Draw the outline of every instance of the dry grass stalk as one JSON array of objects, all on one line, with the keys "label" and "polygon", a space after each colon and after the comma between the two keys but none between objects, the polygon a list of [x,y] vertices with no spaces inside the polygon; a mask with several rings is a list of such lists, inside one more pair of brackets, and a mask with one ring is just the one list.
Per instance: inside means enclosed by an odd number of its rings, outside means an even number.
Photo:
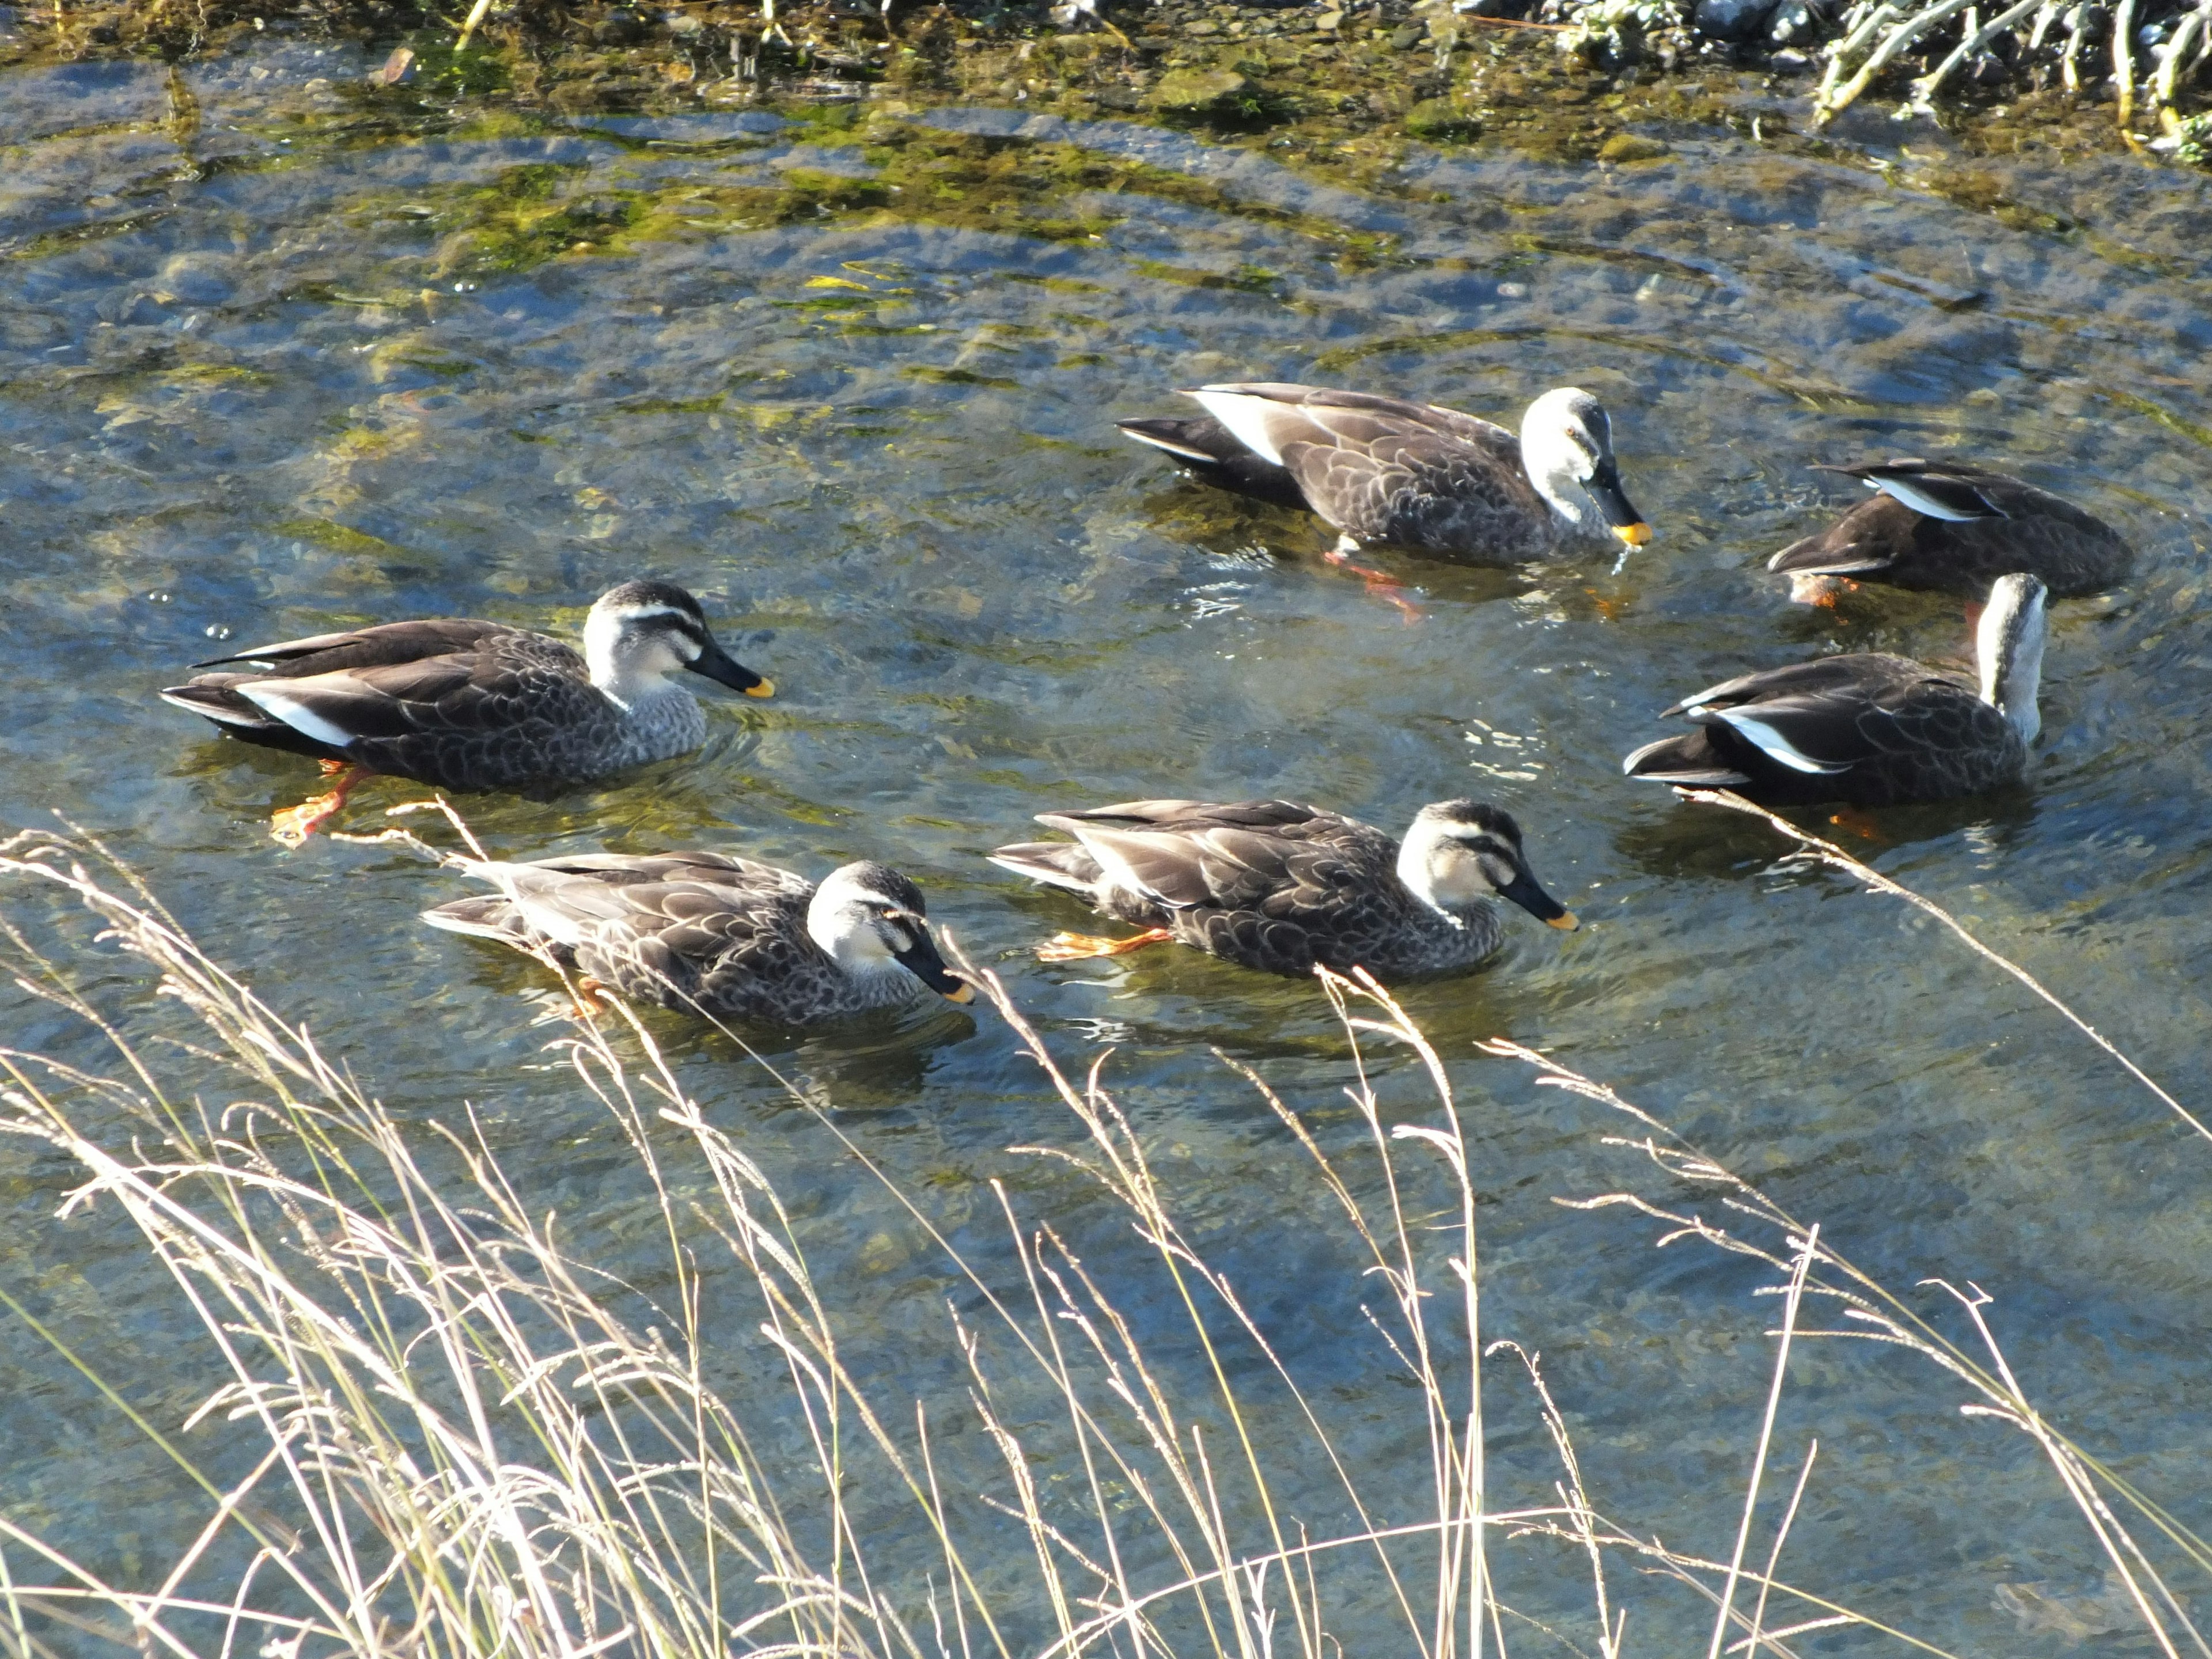
[{"label": "dry grass stalk", "polygon": [[2021,966],[1984,944],[1947,910],[1854,858],[1838,846],[1807,832],[1782,817],[1727,790],[1677,790],[1686,799],[1723,806],[1760,819],[1803,848],[1808,856],[1849,873],[1875,890],[1901,899],[1937,921],[1980,957],[2019,981],[2096,1045],[2199,1136],[2212,1142],[2212,1129],[2065,1003]]},{"label": "dry grass stalk", "polygon": [[[0,1540],[43,1561],[49,1582],[25,1583],[0,1548],[0,1652],[43,1659],[42,1619],[154,1653],[382,1656],[821,1655],[843,1659],[1168,1654],[1339,1659],[1328,1607],[1338,1579],[1363,1561],[1400,1628],[1361,1635],[1435,1659],[1505,1653],[1508,1625],[1577,1644],[1500,1598],[1492,1557],[1499,1540],[1557,1540],[1587,1566],[1601,1659],[1622,1659],[1630,1613],[1608,1591],[1607,1559],[1621,1554],[1714,1605],[1713,1651],[1781,1655],[1797,1634],[1853,1624],[1933,1655],[1942,1650],[1776,1576],[1811,1454],[1760,1571],[1745,1564],[1790,1340],[1854,1334],[1913,1348],[1969,1383],[1981,1408],[2035,1437],[2173,1659],[2204,1646],[2116,1510],[2145,1516],[2202,1569],[2203,1547],[2054,1430],[2026,1400],[1972,1303],[1984,1356],[1966,1355],[1776,1206],[1603,1087],[1510,1044],[1492,1047],[1640,1124],[1636,1148],[1672,1182],[1711,1188],[1781,1242],[1756,1243],[1626,1192],[1580,1202],[1628,1205],[1783,1274],[1784,1338],[1733,1553],[1724,1561],[1670,1548],[1601,1514],[1534,1353],[1481,1340],[1474,1177],[1445,1065],[1387,991],[1363,975],[1321,981],[1352,1042],[1363,1169],[1357,1183],[1299,1117],[1249,1073],[1342,1212],[1388,1304],[1371,1318],[1417,1386],[1431,1462],[1424,1502],[1408,1508],[1402,1469],[1367,1470],[1334,1438],[1257,1320],[1180,1223],[1138,1132],[1092,1069],[1074,1083],[994,976],[946,946],[1018,1035],[1085,1139],[1033,1151],[1081,1169],[1124,1211],[1187,1330],[1169,1354],[1123,1310],[1132,1267],[1096,1267],[995,1188],[1028,1308],[1006,1301],[811,1099],[791,1092],[932,1237],[988,1316],[952,1322],[971,1411],[1005,1471],[997,1492],[947,1491],[933,1425],[958,1402],[915,1402],[911,1434],[870,1398],[767,1172],[700,1114],[641,1020],[621,1006],[555,1045],[624,1132],[656,1197],[674,1289],[640,1330],[635,1297],[583,1261],[501,1166],[475,1117],[442,1134],[465,1178],[442,1191],[394,1120],[312,1042],[204,956],[145,889],[88,841],[28,835],[0,846],[0,872],[85,905],[222,1046],[191,1056],[243,1079],[254,1097],[218,1109],[173,1099],[118,1026],[14,922],[1,923],[25,970],[17,983],[89,1021],[122,1060],[122,1080],[8,1052],[5,1131],[55,1147],[84,1171],[70,1204],[121,1203],[222,1355],[231,1377],[191,1421],[228,1420],[261,1449],[246,1478],[219,1487],[159,1424],[135,1420],[204,1486],[210,1516],[153,1591],[109,1583],[3,1522]],[[1509,1348],[1522,1359],[1563,1470],[1551,1501],[1507,1508],[1488,1492],[1481,1358]],[[701,1238],[719,1238],[757,1298],[759,1355],[788,1382],[736,1408],[708,1380],[736,1334],[702,1330]],[[890,1572],[848,1492],[905,1493],[939,1568]],[[1385,1124],[1368,1048],[1409,1057],[1436,1098],[1430,1122]],[[1318,1474],[1340,1487],[1358,1524],[1316,1540],[1288,1519],[1278,1486]],[[1032,1567],[1014,1590],[974,1563],[1003,1540],[973,1519],[977,1507],[1015,1523]],[[1229,1340],[1263,1358],[1275,1398],[1233,1382]],[[108,1147],[118,1117],[158,1131],[158,1152]],[[1844,1328],[1798,1332],[1802,1297],[1842,1308]],[[772,1467],[753,1448],[765,1435],[807,1449]],[[1050,1490],[1033,1473],[1048,1457],[1080,1479]],[[1065,1426],[1042,1441],[1040,1392]]]}]

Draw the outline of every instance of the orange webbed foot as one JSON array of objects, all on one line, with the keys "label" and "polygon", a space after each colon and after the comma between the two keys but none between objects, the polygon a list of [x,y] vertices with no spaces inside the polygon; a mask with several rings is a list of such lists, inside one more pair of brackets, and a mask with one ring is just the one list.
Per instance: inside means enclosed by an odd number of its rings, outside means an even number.
[{"label": "orange webbed foot", "polygon": [[1425,612],[1404,596],[1404,584],[1382,570],[1352,562],[1350,555],[1359,550],[1358,543],[1346,536],[1323,555],[1327,562],[1360,577],[1367,592],[1396,608],[1407,626],[1424,619]]},{"label": "orange webbed foot", "polygon": [[289,849],[300,847],[341,811],[350,792],[374,774],[346,763],[325,761],[321,763],[325,775],[336,775],[336,784],[330,791],[272,814],[269,830],[273,839]]},{"label": "orange webbed foot", "polygon": [[1121,955],[1152,944],[1171,940],[1175,937],[1168,929],[1154,927],[1121,940],[1065,932],[1056,934],[1051,940],[1036,947],[1038,959],[1053,963]]},{"label": "orange webbed foot", "polygon": [[1880,841],[1884,839],[1879,822],[1869,815],[1852,808],[1845,807],[1830,816],[1828,821],[1832,827],[1844,830],[1863,840]]}]

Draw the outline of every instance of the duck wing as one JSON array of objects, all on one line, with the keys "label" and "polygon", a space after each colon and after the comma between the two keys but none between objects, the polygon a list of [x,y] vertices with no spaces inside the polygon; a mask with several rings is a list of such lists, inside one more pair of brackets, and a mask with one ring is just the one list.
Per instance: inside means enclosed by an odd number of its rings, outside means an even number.
[{"label": "duck wing", "polygon": [[1197,480],[1275,506],[1304,510],[1309,503],[1287,469],[1249,450],[1218,421],[1208,416],[1190,417],[1152,417],[1124,420],[1115,423],[1123,434],[1177,459]]},{"label": "duck wing", "polygon": [[1877,464],[1819,468],[1863,479],[1882,493],[1854,507],[1830,528],[1785,547],[1770,560],[1769,570],[1788,574],[1858,575],[1894,586],[1983,598],[1995,578],[2014,571],[2035,574],[2060,597],[2077,597],[2103,590],[2124,578],[2133,562],[2133,549],[2111,526],[2065,499],[2013,477],[1972,464],[1907,459]]},{"label": "duck wing", "polygon": [[1306,974],[1318,959],[1340,968],[1368,957],[1402,918],[1407,902],[1395,876],[1396,843],[1371,825],[1294,803],[1270,800],[1239,803],[1134,802],[1085,813],[1044,814],[1040,820],[1075,836],[1097,864],[1100,908],[1127,921],[1170,927],[1186,942],[1234,963],[1282,974]]},{"label": "duck wing", "polygon": [[466,617],[411,620],[307,637],[250,647],[191,665],[195,668],[210,668],[239,661],[272,665],[264,673],[290,677],[408,662],[473,650],[494,636],[515,632],[511,625]]},{"label": "duck wing", "polygon": [[646,855],[589,854],[536,862],[470,864],[468,872],[496,885],[510,911],[503,916],[489,913],[493,900],[463,900],[422,913],[430,925],[525,945],[542,942],[560,949],[580,969],[627,996],[669,1006],[728,1010],[744,1004],[748,985],[818,976],[831,964],[805,930],[806,910],[813,889],[803,878],[773,866],[704,852]]},{"label": "duck wing", "polygon": [[1524,474],[1517,438],[1502,428],[1463,413],[1398,399],[1277,383],[1243,383],[1206,386],[1188,392],[1252,452],[1284,467],[1316,514],[1359,541],[1382,541],[1451,552],[1516,552],[1532,524],[1549,529],[1551,513]]},{"label": "duck wing", "polygon": [[1802,803],[1840,799],[1870,805],[1943,799],[1985,788],[2018,766],[2025,750],[2009,721],[1968,687],[1905,659],[1873,656],[1832,658],[1739,678],[1675,705],[1704,731],[1644,747],[1623,763],[1629,775],[1667,781],[1741,787],[1765,800]]},{"label": "duck wing", "polygon": [[583,658],[562,642],[517,630],[504,630],[464,651],[308,674],[226,677],[228,693],[333,753],[384,771],[458,789],[507,787],[558,767],[560,752],[586,750],[621,719],[619,710],[590,683]]},{"label": "duck wing", "polygon": [[1661,719],[1697,711],[1797,696],[1878,697],[1887,688],[1907,686],[1929,676],[1930,671],[1913,659],[1882,653],[1837,654],[1744,674],[1687,696],[1661,712]]}]

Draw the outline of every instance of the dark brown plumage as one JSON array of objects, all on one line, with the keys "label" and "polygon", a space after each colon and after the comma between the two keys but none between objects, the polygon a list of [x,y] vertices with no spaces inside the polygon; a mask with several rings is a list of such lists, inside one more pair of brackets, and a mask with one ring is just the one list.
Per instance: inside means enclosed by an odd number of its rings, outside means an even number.
[{"label": "dark brown plumage", "polygon": [[2044,638],[2045,590],[2035,578],[2014,574],[1996,583],[1979,630],[1982,671],[1986,693],[1905,658],[1876,653],[1832,656],[1737,677],[1686,697],[1664,711],[1662,716],[1686,715],[1698,729],[1639,748],[1623,762],[1628,775],[1687,787],[1728,787],[1774,805],[1839,801],[1867,805],[1935,801],[1978,793],[2018,777],[2039,725],[2036,707]]},{"label": "dark brown plumage", "polygon": [[1387,397],[1286,383],[1237,383],[1189,391],[1212,418],[1151,417],[1119,422],[1124,434],[1182,459],[1197,477],[1256,499],[1313,510],[1352,544],[1382,543],[1503,563],[1546,556],[1578,541],[1602,541],[1609,528],[1636,545],[1650,533],[1622,491],[1612,452],[1609,419],[1594,398],[1569,387],[1549,392],[1532,404],[1521,435],[1461,411]]},{"label": "dark brown plumage", "polygon": [[532,862],[466,864],[466,872],[500,888],[493,896],[456,900],[422,913],[432,927],[551,953],[556,960],[630,999],[683,1011],[800,1025],[910,1000],[928,990],[964,1002],[973,990],[948,972],[930,937],[921,892],[910,879],[883,865],[866,862],[842,866],[819,886],[776,866],[707,851],[647,855],[586,854]]},{"label": "dark brown plumage", "polygon": [[1310,973],[1317,962],[1341,972],[1359,965],[1386,979],[1462,971],[1494,952],[1504,933],[1490,896],[1504,896],[1558,927],[1575,922],[1537,884],[1526,862],[1517,824],[1499,809],[1468,800],[1425,807],[1402,844],[1378,829],[1344,816],[1279,799],[1222,804],[1161,799],[1038,816],[1038,822],[1076,837],[1073,842],[1022,843],[997,848],[991,860],[1030,878],[1079,893],[1100,913],[1141,927],[1167,928],[1177,940],[1241,965],[1293,976]]},{"label": "dark brown plumage", "polygon": [[586,628],[588,658],[559,641],[505,623],[456,618],[413,620],[250,647],[216,662],[254,662],[263,668],[203,673],[160,695],[246,742],[408,777],[460,792],[579,781],[689,750],[705,740],[705,719],[691,696],[666,677],[683,668],[756,696],[769,695],[773,687],[720,651],[690,594],[663,582],[632,582],[601,596]]},{"label": "dark brown plumage", "polygon": [[1861,479],[1882,492],[1853,507],[1836,523],[1784,549],[1770,559],[1769,570],[1799,576],[1837,575],[1906,588],[1953,593],[1979,600],[1996,578],[2012,571],[2034,574],[2057,597],[2078,597],[2102,591],[2124,578],[2132,562],[2133,550],[2109,525],[2058,495],[1971,462],[1934,462],[1915,458],[1876,464],[1820,468]]}]

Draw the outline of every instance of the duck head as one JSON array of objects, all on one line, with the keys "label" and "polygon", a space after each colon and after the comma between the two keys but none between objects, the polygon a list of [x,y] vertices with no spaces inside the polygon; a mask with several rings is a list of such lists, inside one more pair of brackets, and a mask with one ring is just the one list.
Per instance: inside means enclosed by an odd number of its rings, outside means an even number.
[{"label": "duck head", "polygon": [[1977,629],[1977,652],[1981,679],[1980,696],[2006,716],[2025,743],[2033,743],[2039,732],[2039,690],[2046,638],[2047,588],[2039,578],[2023,573],[2003,575],[1994,583]]},{"label": "duck head", "polygon": [[975,996],[974,987],[950,972],[931,938],[922,893],[908,878],[878,862],[860,861],[842,866],[823,880],[810,903],[807,925],[810,936],[849,975],[863,978],[902,971],[911,975],[929,989],[957,1003],[969,1003]]},{"label": "duck head", "polygon": [[665,583],[648,580],[626,583],[604,594],[592,606],[584,629],[585,653],[592,684],[625,705],[664,687],[670,675],[682,669],[698,673],[749,696],[765,698],[774,694],[773,683],[729,657],[714,639],[697,600],[684,589]]},{"label": "duck head", "polygon": [[1577,919],[1540,886],[1525,857],[1520,828],[1509,814],[1486,803],[1460,799],[1427,805],[1417,816],[1401,844],[1396,872],[1402,884],[1424,902],[1451,919],[1493,895],[1507,899],[1553,927],[1571,931],[1579,926]]},{"label": "duck head", "polygon": [[1595,528],[1593,519],[1602,521],[1627,547],[1640,547],[1650,539],[1652,530],[1625,494],[1613,449],[1609,416],[1595,398],[1579,388],[1562,387],[1548,392],[1531,404],[1524,416],[1521,434],[1523,465],[1530,480],[1559,514],[1577,526]]}]

